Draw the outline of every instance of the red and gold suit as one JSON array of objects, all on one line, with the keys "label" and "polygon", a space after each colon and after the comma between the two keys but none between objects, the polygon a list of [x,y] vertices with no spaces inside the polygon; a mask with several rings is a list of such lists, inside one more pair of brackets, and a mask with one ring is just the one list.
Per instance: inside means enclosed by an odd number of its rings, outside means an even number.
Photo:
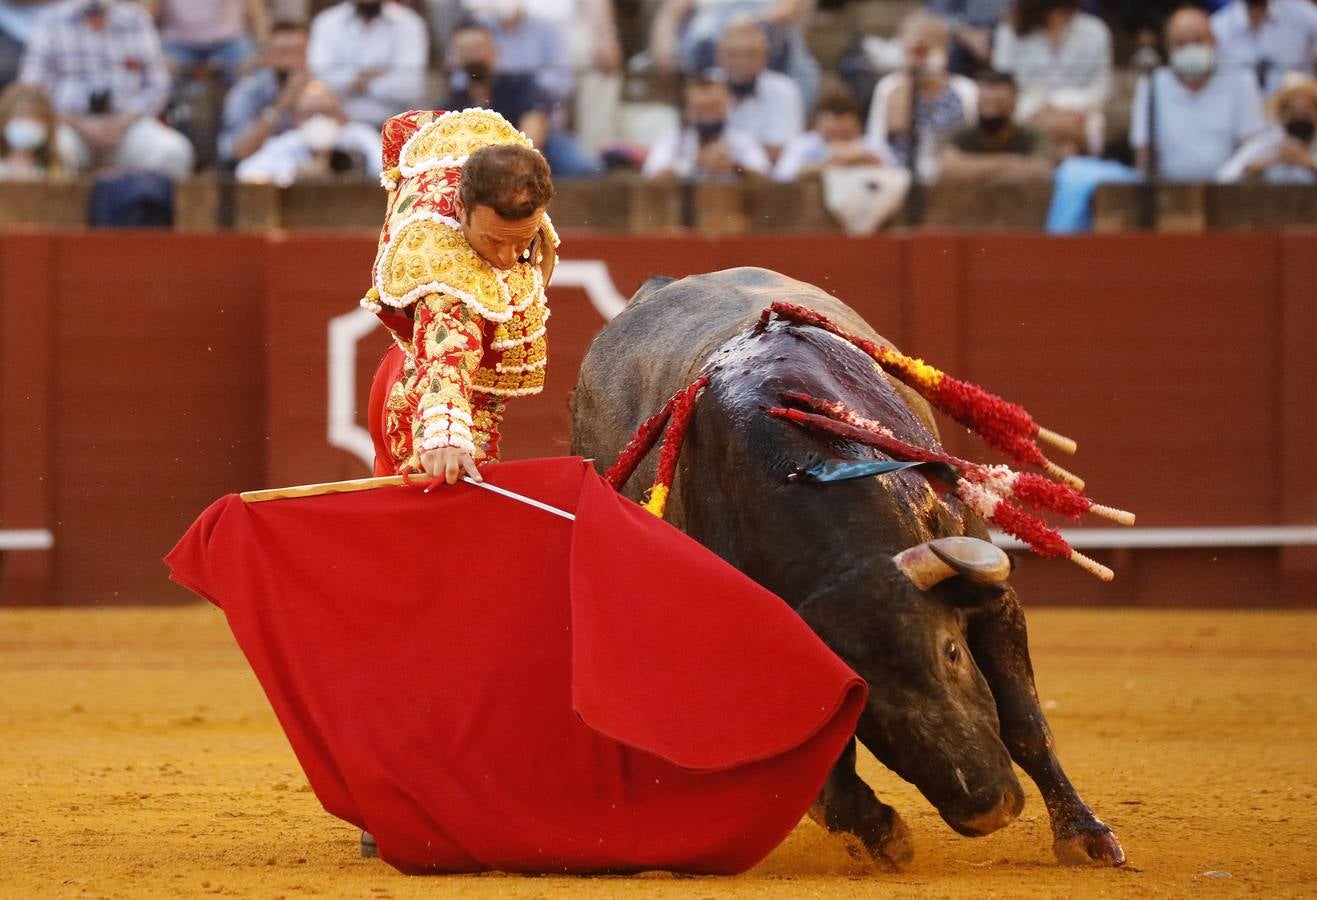
[{"label": "red and gold suit", "polygon": [[371,430],[376,448],[376,474],[420,472],[419,454],[451,446],[471,453],[477,464],[499,459],[499,428],[507,398],[541,392],[547,359],[545,286],[558,240],[546,214],[541,232],[526,255],[509,269],[494,268],[472,249],[453,215],[462,164],[471,153],[488,145],[510,143],[531,147],[530,141],[496,112],[480,109],[449,112],[412,111],[392,118],[384,124],[384,185],[389,191],[388,208],[373,269],[373,285],[361,304],[377,314],[390,331],[395,343],[381,363],[371,395]]}]

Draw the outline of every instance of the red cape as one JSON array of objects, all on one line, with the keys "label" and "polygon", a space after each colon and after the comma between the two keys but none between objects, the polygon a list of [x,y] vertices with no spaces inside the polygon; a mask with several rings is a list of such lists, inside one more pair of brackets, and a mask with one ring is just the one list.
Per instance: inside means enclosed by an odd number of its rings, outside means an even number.
[{"label": "red cape", "polygon": [[732,874],[758,863],[797,824],[852,734],[866,696],[864,685],[783,602],[692,540],[615,492],[580,458],[507,463],[484,469],[488,481],[576,513],[576,523],[463,483],[424,494],[414,487],[249,504],[230,494],[205,511],[167,558],[173,579],[222,607],[317,795],[328,811],[374,834],[383,858],[405,872],[527,871],[590,872],[659,869]]}]

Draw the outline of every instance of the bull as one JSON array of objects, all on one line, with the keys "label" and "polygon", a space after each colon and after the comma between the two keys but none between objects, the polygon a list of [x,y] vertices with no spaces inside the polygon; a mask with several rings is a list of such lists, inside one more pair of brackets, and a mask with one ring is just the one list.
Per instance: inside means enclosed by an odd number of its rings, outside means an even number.
[{"label": "bull", "polygon": [[[742,268],[678,279],[651,279],[595,339],[583,361],[573,400],[573,449],[602,469],[616,459],[630,436],[667,398],[707,372],[713,375],[694,412],[668,508],[669,521],[783,599],[870,687],[855,736],[880,762],[917,787],[951,828],[966,836],[986,835],[1012,822],[1025,802],[1012,760],[1036,783],[1049,812],[1056,856],[1062,863],[1117,866],[1125,861],[1119,840],[1078,795],[1062,768],[1036,693],[1021,602],[1007,579],[1012,565],[1002,551],[988,543],[984,523],[952,498],[940,499],[926,479],[909,472],[825,485],[791,477],[812,462],[836,457],[881,458],[872,448],[808,431],[766,414],[789,390],[838,400],[919,447],[941,449],[932,412],[921,396],[877,370],[868,355],[820,329],[780,321],[756,324],[770,301],[784,300],[814,309],[854,333],[882,340],[853,310],[818,288],[764,269]],[[875,861],[900,869],[914,857],[909,830],[896,810],[879,800],[857,773],[854,739],[831,772],[810,815],[829,831],[853,837]],[[653,478],[653,453],[625,488],[634,500]]]}]

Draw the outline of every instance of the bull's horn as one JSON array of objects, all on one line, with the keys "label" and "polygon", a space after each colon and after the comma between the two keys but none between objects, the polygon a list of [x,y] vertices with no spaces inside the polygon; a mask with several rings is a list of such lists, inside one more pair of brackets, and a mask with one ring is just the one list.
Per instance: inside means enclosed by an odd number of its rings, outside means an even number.
[{"label": "bull's horn", "polygon": [[918,589],[927,590],[944,580],[955,575],[961,575],[978,584],[1001,584],[1009,577],[1011,566],[1009,558],[1003,550],[986,541],[970,537],[948,537],[926,542],[901,552],[894,557],[895,563]]}]

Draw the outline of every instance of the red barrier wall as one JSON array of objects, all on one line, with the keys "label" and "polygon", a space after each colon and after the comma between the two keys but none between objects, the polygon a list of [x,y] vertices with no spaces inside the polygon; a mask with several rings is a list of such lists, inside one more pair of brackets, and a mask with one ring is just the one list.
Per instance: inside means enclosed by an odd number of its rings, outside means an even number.
[{"label": "red barrier wall", "polygon": [[[1028,406],[1040,420],[1081,440],[1081,454],[1071,461],[1099,500],[1138,510],[1141,526],[1317,523],[1317,424],[1309,413],[1317,376],[1310,352],[1317,330],[1311,287],[1317,280],[1317,233],[1082,238],[921,234],[913,237],[747,239],[566,237],[564,259],[604,261],[618,291],[627,296],[650,274],[680,275],[737,265],[764,265],[825,287],[857,308],[884,334],[907,350]],[[54,550],[0,553],[0,603],[160,602],[183,596],[165,582],[160,558],[199,510],[220,493],[252,487],[354,477],[366,471],[361,459],[327,442],[327,326],[331,318],[351,311],[365,286],[374,243],[359,236],[272,236],[66,233],[0,236],[0,529],[50,528]],[[1314,548],[1127,551],[1097,555],[1119,569],[1115,585],[1101,585],[1066,564],[1026,558],[1015,580],[1030,602],[1249,606],[1313,604]],[[566,404],[580,358],[603,318],[580,288],[555,286],[548,390],[541,396],[512,402],[505,429],[508,458],[565,453],[570,439]],[[378,328],[356,345],[358,411],[385,337]],[[953,449],[982,457],[980,448],[953,427],[944,435]]]}]

